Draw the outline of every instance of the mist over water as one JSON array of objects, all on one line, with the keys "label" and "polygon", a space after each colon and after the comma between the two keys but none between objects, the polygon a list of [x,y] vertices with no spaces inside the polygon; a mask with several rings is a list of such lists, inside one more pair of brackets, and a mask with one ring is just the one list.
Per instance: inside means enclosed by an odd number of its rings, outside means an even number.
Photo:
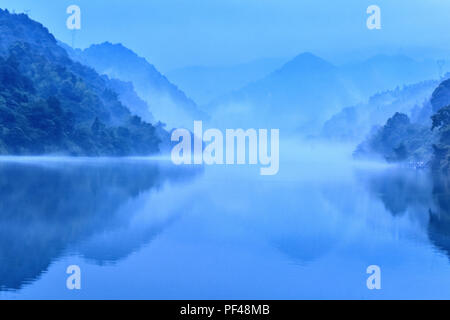
[{"label": "mist over water", "polygon": [[[450,297],[450,179],[443,173],[450,168],[449,65],[441,37],[447,23],[445,5],[393,4],[381,3],[375,29],[368,26],[366,6],[355,0],[347,0],[348,4],[258,1],[158,2],[105,6],[80,0],[77,29],[64,24],[65,7],[56,18],[59,5],[22,0],[29,15],[14,13],[18,5],[7,0],[8,10],[0,10],[0,201],[0,299],[352,299],[438,299]],[[376,265],[382,270],[381,290],[369,290],[367,267]],[[78,266],[81,271],[81,290],[68,290],[68,266]],[[425,50],[416,44],[422,33],[428,36]],[[71,30],[72,46],[56,40],[68,41],[66,27]]]},{"label": "mist over water", "polygon": [[[438,211],[441,204],[433,197],[430,176],[425,173],[376,163],[357,163],[350,161],[352,146],[289,138],[280,140],[280,170],[278,176],[262,177],[255,166],[173,166],[168,162],[142,159],[54,161],[50,158],[30,161],[16,159],[0,160],[0,197],[1,201],[0,276],[1,298],[185,298],[189,299],[274,298],[441,298],[450,293],[446,275],[449,270],[447,239],[450,229],[437,228],[432,213]],[[367,292],[365,268],[375,262],[383,267],[385,288],[379,292]],[[65,289],[65,268],[72,264],[78,264],[83,271],[84,287],[76,293]],[[412,281],[417,285],[405,291],[404,286]]]}]

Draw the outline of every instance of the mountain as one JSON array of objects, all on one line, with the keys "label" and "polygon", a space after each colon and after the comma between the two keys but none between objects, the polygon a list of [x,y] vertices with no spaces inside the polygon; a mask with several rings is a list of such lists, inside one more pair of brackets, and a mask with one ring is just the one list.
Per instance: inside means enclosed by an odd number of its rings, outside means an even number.
[{"label": "mountain", "polygon": [[[151,123],[152,123],[156,120],[151,112],[149,105],[142,99],[138,95],[135,90],[133,83],[111,78],[105,75],[101,75],[109,88],[118,94],[118,98],[121,103],[128,108],[133,115],[137,115],[145,121]],[[77,61],[80,50],[78,49],[74,49],[62,42],[58,41],[59,45],[66,50],[70,58]]]},{"label": "mountain", "polygon": [[372,133],[359,145],[354,153],[355,157],[381,157],[388,161],[396,162],[409,161],[415,163],[415,167],[430,166],[439,177],[442,176],[448,180],[448,174],[450,174],[450,80],[443,80],[436,88],[433,92],[430,99],[426,104],[427,109],[429,109],[431,114],[431,121],[425,118],[419,118],[416,123],[412,123],[407,115],[399,113],[390,118],[384,126],[372,131]]},{"label": "mountain", "polygon": [[407,115],[398,112],[388,119],[385,125],[376,130],[362,143],[358,146],[354,154],[356,158],[380,157],[389,162],[402,162],[407,161],[412,162],[416,165],[424,166],[432,159],[432,144],[435,139],[433,133],[427,125],[415,123],[412,123]]},{"label": "mountain", "polygon": [[94,45],[84,50],[73,50],[70,54],[72,58],[95,69],[98,73],[107,75],[109,78],[116,79],[132,83],[139,97],[146,101],[150,107],[151,111],[156,118],[166,123],[171,127],[175,127],[192,126],[192,121],[202,119],[207,116],[198,109],[197,105],[190,99],[164,76],[149,62],[121,44],[112,44],[106,41],[105,43]]},{"label": "mountain", "polygon": [[347,107],[338,112],[325,122],[320,136],[330,140],[345,141],[356,141],[367,135],[374,126],[381,126],[391,117],[397,112],[403,113],[409,116],[413,122],[417,122],[421,121],[425,122],[430,121],[430,117],[432,113],[429,100],[439,81],[430,80],[386,91],[376,94],[369,98],[368,102],[358,104],[354,106]]},{"label": "mountain", "polygon": [[434,156],[435,154],[434,169],[435,169],[442,173],[450,174],[450,80],[446,80],[440,84],[433,94],[431,101],[434,110],[436,111],[432,118],[432,129],[438,132],[439,140],[434,146]]},{"label": "mountain", "polygon": [[244,126],[280,127],[293,130],[308,129],[315,126],[323,120],[328,113],[337,110],[340,106],[355,102],[346,87],[344,79],[340,75],[337,67],[310,53],[305,53],[298,56],[264,78],[248,85],[209,105],[207,110],[211,113],[216,113],[216,119],[229,119]]},{"label": "mountain", "polygon": [[[450,105],[450,79],[443,81],[440,84],[433,93],[432,97],[431,98],[431,103],[433,111],[433,112],[437,112],[442,108]],[[450,74],[448,74],[448,77],[450,78]]]},{"label": "mountain", "polygon": [[203,109],[211,113],[216,113],[215,118],[221,121],[226,117],[236,121],[244,119],[243,124],[250,122],[266,126],[276,126],[315,134],[325,121],[338,111],[347,106],[363,103],[376,93],[394,88],[399,85],[403,86],[438,77],[438,69],[435,61],[416,61],[404,56],[392,56],[380,55],[364,61],[340,66],[336,66],[310,53],[302,53],[269,75],[221,98],[214,101]]},{"label": "mountain", "polygon": [[154,117],[150,110],[150,108],[146,102],[139,97],[135,91],[132,83],[119,80],[106,78],[105,81],[110,89],[117,93],[119,101],[125,106],[126,106],[133,115],[137,115],[145,121],[151,123],[155,121]]},{"label": "mountain", "polygon": [[205,105],[218,98],[243,87],[250,83],[263,78],[284,64],[284,59],[268,58],[266,59],[260,59],[246,63],[236,65],[216,67],[198,66],[194,66],[176,69],[166,73],[167,77],[191,97],[194,101],[200,105]]},{"label": "mountain", "polygon": [[402,55],[376,55],[366,60],[359,62],[344,65],[340,67],[342,74],[354,84],[356,90],[361,96],[363,101],[366,96],[371,96],[378,92],[389,90],[398,86],[409,85],[427,80],[439,78],[439,70],[436,61],[432,60],[417,61],[409,57]]},{"label": "mountain", "polygon": [[0,10],[0,31],[2,35],[0,39],[0,154],[59,154],[101,156],[146,155],[158,152],[160,141],[157,132],[161,129],[145,122],[138,116],[133,116],[130,112],[120,101],[117,94],[112,88],[106,77],[100,75],[92,69],[70,59],[66,51],[58,45],[56,40],[45,27],[22,14],[11,14],[6,10]]}]

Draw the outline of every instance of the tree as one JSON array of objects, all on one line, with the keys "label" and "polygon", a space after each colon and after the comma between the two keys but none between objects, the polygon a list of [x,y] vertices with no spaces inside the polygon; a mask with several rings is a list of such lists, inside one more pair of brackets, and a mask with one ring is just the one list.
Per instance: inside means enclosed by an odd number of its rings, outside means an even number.
[{"label": "tree", "polygon": [[450,125],[450,106],[446,106],[446,107],[440,109],[437,113],[432,116],[432,131],[436,128],[441,129],[449,125]]}]

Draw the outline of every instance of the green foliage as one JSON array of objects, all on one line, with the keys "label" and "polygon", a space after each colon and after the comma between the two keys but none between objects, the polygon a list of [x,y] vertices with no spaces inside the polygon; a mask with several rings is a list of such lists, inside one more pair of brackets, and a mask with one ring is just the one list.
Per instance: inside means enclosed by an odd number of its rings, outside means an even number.
[{"label": "green foliage", "polygon": [[432,131],[426,126],[419,124],[412,123],[406,114],[397,113],[390,118],[384,126],[379,128],[369,136],[367,140],[360,144],[354,154],[356,158],[376,156],[381,157],[389,162],[398,162],[407,161],[422,162],[426,163],[430,160],[432,153],[432,145],[434,137]]},{"label": "green foliage", "polygon": [[433,146],[434,150],[434,168],[440,171],[448,173],[450,172],[450,106],[448,106],[440,109],[432,116],[433,130],[437,128],[439,133],[439,139],[438,143]]},{"label": "green foliage", "polygon": [[450,125],[450,106],[446,106],[448,107],[441,108],[437,113],[432,116],[432,131],[436,128],[440,129],[442,128]]},{"label": "green foliage", "polygon": [[442,108],[446,106],[450,105],[450,79],[449,79],[440,83],[440,84],[435,90],[432,95],[431,99],[431,103],[433,107],[433,112],[437,112]]},{"label": "green foliage", "polygon": [[344,141],[360,141],[361,137],[367,135],[372,127],[385,124],[388,119],[396,112],[403,113],[409,115],[412,122],[419,122],[425,125],[430,119],[432,106],[428,100],[438,84],[438,81],[424,81],[418,83],[375,94],[370,98],[368,102],[354,106],[345,108],[325,122],[322,131],[322,135],[328,139]]},{"label": "green foliage", "polygon": [[0,29],[3,33],[0,39],[0,154],[45,154],[52,153],[76,155],[103,156],[143,155],[158,152],[160,142],[153,126],[132,115],[128,109],[119,101],[117,93],[108,86],[107,81],[93,70],[69,59],[65,51],[58,46],[54,38],[40,25],[22,16],[12,15],[0,10]]}]

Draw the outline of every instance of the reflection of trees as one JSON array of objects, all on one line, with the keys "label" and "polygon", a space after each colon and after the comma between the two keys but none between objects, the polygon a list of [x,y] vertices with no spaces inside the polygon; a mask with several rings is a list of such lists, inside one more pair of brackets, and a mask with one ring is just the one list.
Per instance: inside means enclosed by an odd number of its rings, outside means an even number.
[{"label": "reflection of trees", "polygon": [[365,171],[359,175],[360,180],[367,186],[371,193],[375,194],[384,204],[387,210],[395,216],[406,212],[408,208],[413,208],[427,214],[429,218],[427,230],[428,236],[433,245],[444,252],[450,257],[450,176],[434,174],[427,172],[419,172],[412,170],[405,170],[393,169],[381,172],[377,174],[369,174]]},{"label": "reflection of trees", "polygon": [[[61,164],[52,166],[15,164],[0,164],[0,289],[20,289],[24,283],[32,281],[48,268],[49,264],[64,253],[68,248],[76,246],[83,241],[105,233],[119,230],[127,219],[132,219],[133,211],[124,216],[119,214],[119,208],[126,202],[147,191],[160,189],[165,181],[190,179],[195,173],[173,167],[139,162],[128,163],[110,162],[85,164]],[[118,252],[104,253],[98,247],[93,251],[85,248],[91,258],[100,262],[104,259],[111,260],[126,256],[135,247],[150,239],[165,226],[161,225],[141,230],[128,238],[134,244],[128,247],[123,240],[117,247]],[[107,250],[116,250],[109,246]]]},{"label": "reflection of trees", "polygon": [[433,191],[433,195],[436,205],[436,209],[430,212],[430,222],[428,232],[430,239],[435,246],[445,252],[450,258],[450,177],[442,174],[438,175],[436,173],[433,177],[434,186]]},{"label": "reflection of trees", "polygon": [[430,207],[432,185],[427,173],[413,170],[389,169],[380,172],[370,173],[366,171],[358,172],[358,179],[363,182],[372,194],[376,195],[383,203],[386,209],[395,216],[403,214],[407,211],[407,209],[412,207],[416,209],[423,210]]}]

